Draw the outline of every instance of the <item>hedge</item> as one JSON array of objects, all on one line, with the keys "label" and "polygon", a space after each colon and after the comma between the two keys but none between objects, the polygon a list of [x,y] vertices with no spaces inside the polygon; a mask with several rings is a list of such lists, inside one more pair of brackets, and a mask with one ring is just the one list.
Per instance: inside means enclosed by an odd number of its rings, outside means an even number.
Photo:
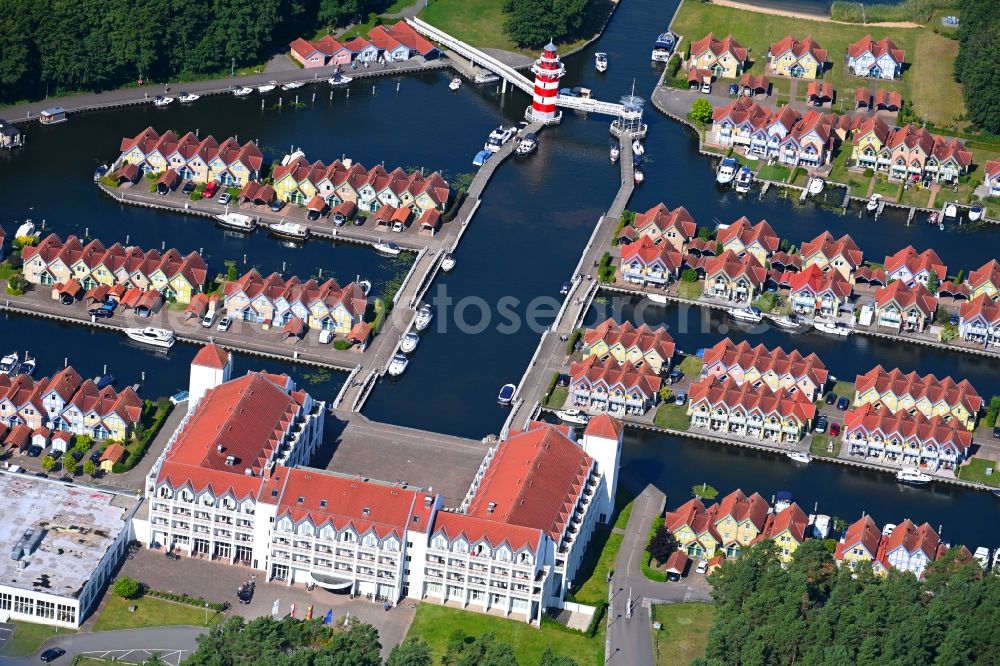
[{"label": "hedge", "polygon": [[550,382],[546,392],[543,402],[548,400],[551,396],[555,388],[559,378],[559,372],[555,372]]},{"label": "hedge", "polygon": [[[129,454],[124,463],[121,471],[113,470],[114,473],[120,473],[131,470],[142,459],[173,409],[173,404],[163,397],[156,405],[156,410],[152,424],[139,435],[138,444]],[[147,401],[147,411],[153,405]]]},{"label": "hedge", "polygon": [[662,515],[653,520],[647,539],[641,563],[641,569],[644,576],[648,579],[658,582],[667,582],[667,576],[666,572],[654,568],[651,563],[652,557],[648,550],[648,546],[660,527],[664,526],[665,521]]},{"label": "hedge", "polygon": [[199,597],[194,597],[184,594],[180,594],[148,588],[145,588],[144,594],[153,597],[184,604],[204,608],[207,604],[209,609],[219,612],[222,612],[228,609],[228,604],[215,602],[210,602],[203,598]]}]

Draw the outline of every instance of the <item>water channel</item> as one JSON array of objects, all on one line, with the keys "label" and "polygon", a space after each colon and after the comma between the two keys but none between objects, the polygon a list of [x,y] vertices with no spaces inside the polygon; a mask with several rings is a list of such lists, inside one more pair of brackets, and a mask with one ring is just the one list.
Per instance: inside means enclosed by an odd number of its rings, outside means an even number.
[{"label": "water channel", "polygon": [[[303,148],[311,159],[330,160],[345,154],[366,164],[417,165],[455,175],[472,170],[471,160],[492,125],[519,120],[528,99],[518,92],[499,93],[466,85],[454,95],[447,90],[448,73],[431,73],[393,80],[353,85],[351,99],[320,84],[297,90],[305,108],[291,108],[286,92],[283,109],[260,110],[260,98],[207,97],[188,107],[126,109],[78,116],[62,127],[29,127],[28,146],[18,153],[0,155],[5,208],[1,222],[10,233],[14,220],[29,216],[62,234],[88,232],[106,243],[128,240],[146,247],[173,246],[183,251],[203,249],[214,272],[229,258],[270,271],[286,267],[285,275],[334,275],[343,282],[359,274],[374,281],[376,292],[399,268],[361,247],[320,242],[290,248],[262,235],[245,238],[229,236],[203,219],[122,206],[101,195],[89,180],[95,165],[114,158],[120,139],[147,127],[258,139],[269,158],[279,157],[292,146]],[[515,315],[522,320],[533,313],[542,327],[554,317],[559,287],[571,274],[597,220],[618,190],[618,171],[608,163],[607,118],[568,116],[561,126],[544,130],[539,153],[526,160],[511,159],[498,170],[458,251],[458,268],[438,279],[429,293],[440,311],[445,297],[460,305],[466,326],[458,326],[454,305],[431,327],[403,378],[378,384],[364,411],[372,419],[477,438],[498,430],[506,414],[494,404],[499,385],[520,378],[541,335],[538,327],[498,325]],[[792,490],[805,507],[853,518],[866,509],[882,522],[908,517],[944,525],[944,537],[956,542],[996,545],[994,522],[998,504],[990,495],[937,485],[927,489],[902,489],[883,475],[819,463],[802,468],[774,455],[644,433],[628,435],[622,462],[625,474],[660,485],[674,504],[687,496],[693,483],[709,482],[724,492],[739,487],[769,495],[780,489]],[[687,207],[702,225],[740,217],[767,218],[778,233],[798,244],[825,230],[851,233],[871,260],[909,244],[934,248],[952,266],[973,268],[1000,253],[996,228],[939,231],[921,223],[906,227],[905,216],[889,213],[876,224],[854,212],[844,216],[811,203],[802,207],[773,193],[761,201],[716,191],[709,160],[698,155],[694,134],[648,107],[647,182],[635,193],[629,208],[644,209],[659,201]],[[193,346],[178,344],[167,356],[132,347],[119,335],[12,315],[0,323],[0,350],[30,348],[39,358],[39,374],[54,372],[66,357],[87,376],[101,372],[104,364],[125,383],[136,383],[145,369],[144,396],[168,395],[185,385]],[[601,40],[568,60],[564,85],[587,85],[599,97],[613,100],[632,89],[647,98],[659,75],[649,64],[649,44],[668,22],[676,5],[652,0],[624,0]],[[998,391],[998,364],[963,355],[857,337],[844,341],[772,332],[747,335],[751,341],[818,352],[832,373],[846,379],[877,364],[969,378],[984,397]],[[682,349],[691,352],[721,339],[723,321],[710,318],[703,328],[700,313],[667,308],[647,312],[647,322],[665,321]],[[338,374],[325,381],[311,369],[239,356],[237,371],[261,367],[290,373],[320,398],[333,397],[343,380]],[[611,66],[605,75],[594,72],[592,52],[607,51]],[[497,307],[506,296],[506,317]]]}]

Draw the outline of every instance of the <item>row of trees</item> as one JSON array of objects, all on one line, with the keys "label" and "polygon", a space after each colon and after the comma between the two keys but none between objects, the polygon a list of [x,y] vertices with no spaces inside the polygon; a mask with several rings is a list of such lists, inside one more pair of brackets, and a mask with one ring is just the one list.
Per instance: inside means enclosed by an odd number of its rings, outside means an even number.
[{"label": "row of trees", "polygon": [[956,80],[962,83],[967,116],[971,121],[992,133],[1000,133],[1000,79],[996,74],[996,63],[1000,57],[1000,17],[995,0],[963,0],[961,7],[961,26],[959,30],[959,50],[955,63],[954,73]]},{"label": "row of trees", "polygon": [[837,666],[844,664],[908,664],[945,665],[994,663],[1000,653],[1000,577],[984,574],[976,563],[958,558],[956,548],[928,567],[923,583],[908,573],[891,572],[887,577],[876,577],[867,564],[853,571],[848,567],[838,568],[822,541],[808,539],[797,549],[792,564],[784,570],[778,562],[773,542],[765,542],[746,550],[740,559],[726,563],[711,576],[715,613],[702,666],[783,664]]},{"label": "row of trees", "polygon": [[559,41],[579,36],[579,32],[583,25],[589,0],[505,0],[503,9],[506,15],[504,29],[507,34],[518,46],[536,48],[543,46],[551,39]]},{"label": "row of trees", "polygon": [[263,63],[270,55],[284,50],[291,39],[304,34],[311,35],[317,27],[346,25],[384,7],[388,0],[211,0],[202,3],[171,0],[5,0],[0,16],[0,104],[61,93],[109,89],[142,79],[152,81],[226,73],[232,68]]}]

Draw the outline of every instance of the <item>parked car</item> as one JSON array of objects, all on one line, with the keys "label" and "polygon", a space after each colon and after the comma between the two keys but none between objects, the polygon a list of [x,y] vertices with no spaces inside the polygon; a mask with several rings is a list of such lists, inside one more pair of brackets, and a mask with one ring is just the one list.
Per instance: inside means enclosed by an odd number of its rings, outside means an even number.
[{"label": "parked car", "polygon": [[216,329],[220,332],[224,332],[228,331],[231,325],[232,321],[230,317],[225,316],[220,319]]},{"label": "parked car", "polygon": [[683,373],[678,369],[674,369],[669,373],[668,378],[669,383],[672,384],[679,382],[683,379]]},{"label": "parked car", "polygon": [[822,433],[826,432],[828,422],[825,416],[820,415],[816,420],[814,426],[814,431],[818,433]]},{"label": "parked car", "polygon": [[837,423],[832,423],[830,426],[830,434],[832,437],[836,437],[840,435],[840,425]]},{"label": "parked car", "polygon": [[711,84],[707,81],[702,83],[701,88],[701,92],[706,94],[711,93]]},{"label": "parked car", "polygon": [[729,87],[729,95],[731,96],[735,96],[739,93],[739,88],[738,84],[734,83],[732,83]]},{"label": "parked car", "polygon": [[314,221],[318,220],[320,216],[320,212],[315,210],[308,210],[306,217],[308,221]]},{"label": "parked car", "polygon": [[219,189],[219,183],[216,181],[210,181],[206,186],[202,194],[202,198],[213,198]]},{"label": "parked car", "polygon": [[827,405],[832,405],[836,403],[837,399],[837,394],[832,391],[830,391],[826,396],[825,400]]},{"label": "parked car", "polygon": [[27,455],[31,457],[38,457],[42,452],[42,447],[36,445],[32,445],[27,451]]},{"label": "parked car", "polygon": [[347,220],[345,216],[342,213],[338,212],[333,215],[333,223],[337,226],[343,226]]},{"label": "parked car", "polygon": [[851,400],[847,396],[842,396],[837,403],[837,409],[842,411],[847,410],[850,404]]},{"label": "parked car", "polygon": [[358,215],[354,218],[354,222],[353,222],[355,226],[361,226],[365,223],[367,219],[366,216],[362,215]]},{"label": "parked car", "polygon": [[201,322],[201,326],[205,328],[212,328],[214,321],[214,312],[209,312],[202,318]]},{"label": "parked car", "polygon": [[274,212],[278,212],[282,210],[285,204],[285,202],[281,200],[274,200],[270,205],[270,210]]},{"label": "parked car", "polygon": [[701,574],[706,574],[708,569],[708,560],[700,560],[696,568],[696,573]]},{"label": "parked car", "polygon": [[182,188],[182,193],[188,195],[195,190],[196,184],[192,181],[187,181]]},{"label": "parked car", "polygon": [[98,308],[91,310],[90,313],[93,317],[100,318],[109,318],[113,317],[114,311],[114,306],[109,307],[105,305]]},{"label": "parked car", "polygon": [[676,582],[680,581],[681,577],[678,573],[672,571],[667,573],[667,578],[669,582]]},{"label": "parked car", "polygon": [[685,405],[687,398],[687,394],[682,391],[676,394],[674,400],[674,405]]},{"label": "parked car", "polygon": [[1000,439],[1000,427],[994,427],[993,432],[993,438],[995,438]]},{"label": "parked car", "polygon": [[951,314],[949,318],[949,324],[953,326],[958,326],[960,322],[960,320],[959,315],[955,314]]},{"label": "parked car", "polygon": [[63,648],[57,647],[53,647],[42,652],[40,656],[41,661],[45,663],[49,663],[66,654],[66,652]]},{"label": "parked car", "polygon": [[228,204],[231,200],[231,195],[227,192],[223,192],[218,198],[218,203],[224,205]]},{"label": "parked car", "polygon": [[95,450],[90,456],[90,460],[96,464],[100,463],[100,459],[102,454],[100,450]]}]

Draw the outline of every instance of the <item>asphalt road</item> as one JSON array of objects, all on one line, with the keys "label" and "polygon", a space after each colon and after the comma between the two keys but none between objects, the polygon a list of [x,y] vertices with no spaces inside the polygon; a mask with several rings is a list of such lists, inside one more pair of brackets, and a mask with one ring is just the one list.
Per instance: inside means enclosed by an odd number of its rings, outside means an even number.
[{"label": "asphalt road", "polygon": [[[166,627],[93,633],[81,633],[62,635],[51,640],[42,647],[61,647],[68,652],[55,663],[68,664],[77,654],[106,659],[114,658],[140,664],[153,653],[158,653],[168,662],[175,665],[196,648],[196,637],[203,632],[204,628],[181,626]],[[0,666],[26,666],[40,663],[37,654],[24,657],[0,657]]]}]

